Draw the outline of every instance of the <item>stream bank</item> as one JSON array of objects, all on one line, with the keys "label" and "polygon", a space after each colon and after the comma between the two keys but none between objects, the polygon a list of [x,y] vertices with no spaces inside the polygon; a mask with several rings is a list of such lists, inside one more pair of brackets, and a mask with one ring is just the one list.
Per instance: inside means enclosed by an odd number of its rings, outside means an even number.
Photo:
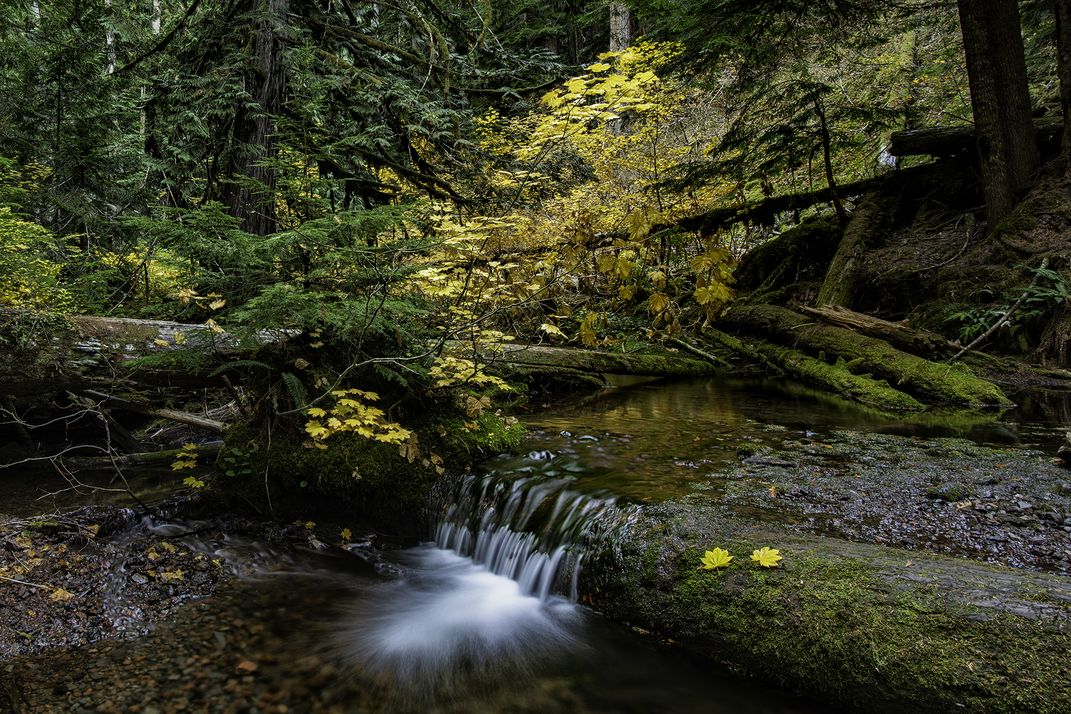
[{"label": "stream bank", "polygon": [[[858,711],[948,711],[960,703],[973,711],[1062,711],[1068,701],[1067,647],[1071,591],[1067,562],[1068,472],[1051,464],[1043,447],[1057,432],[1044,424],[986,421],[908,424],[794,387],[748,380],[644,385],[611,391],[528,418],[533,427],[523,453],[491,459],[477,476],[508,496],[521,486],[545,493],[517,513],[584,513],[587,549],[577,585],[580,602],[648,634],[631,644],[616,641],[624,632],[596,619],[596,656],[550,647],[550,658],[511,695],[512,675],[495,672],[489,700],[450,695],[431,708],[361,674],[370,668],[307,644],[346,623],[425,622],[424,599],[472,616],[494,608],[460,604],[495,592],[526,608],[481,625],[513,642],[530,613],[562,607],[586,622],[593,612],[550,595],[545,604],[515,595],[518,580],[490,574],[454,555],[443,571],[403,541],[353,523],[301,522],[283,526],[214,513],[217,506],[194,498],[157,507],[159,518],[147,522],[116,506],[8,521],[0,557],[3,575],[39,585],[4,586],[2,695],[26,711],[170,710],[175,701],[189,708],[334,711],[709,711],[712,680],[739,711],[827,712],[831,703]],[[726,572],[696,571],[704,549],[726,547],[737,557]],[[746,555],[762,545],[780,549],[786,560],[778,570],[760,571]],[[770,682],[817,697],[821,705],[767,693]],[[664,692],[626,667],[622,659],[675,683]],[[397,613],[347,605],[361,602],[399,604]],[[448,570],[463,567],[461,581],[480,587],[455,589]],[[479,498],[467,505],[468,519],[483,519]],[[458,646],[452,635],[442,642],[445,653]],[[555,533],[540,535],[552,550]]]}]

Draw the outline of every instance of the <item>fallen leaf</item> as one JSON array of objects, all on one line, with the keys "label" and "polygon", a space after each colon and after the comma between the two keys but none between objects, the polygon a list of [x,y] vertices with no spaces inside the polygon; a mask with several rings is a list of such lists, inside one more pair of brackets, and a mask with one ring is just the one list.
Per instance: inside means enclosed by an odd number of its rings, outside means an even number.
[{"label": "fallen leaf", "polygon": [[726,549],[719,548],[715,548],[712,550],[707,550],[701,560],[701,565],[704,570],[712,570],[728,566],[733,558]]},{"label": "fallen leaf", "polygon": [[783,559],[778,550],[765,547],[753,551],[750,559],[762,567],[770,568],[779,566],[782,559]]},{"label": "fallen leaf", "polygon": [[237,670],[244,673],[252,673],[256,671],[258,667],[257,663],[250,660],[242,660],[236,667]]}]

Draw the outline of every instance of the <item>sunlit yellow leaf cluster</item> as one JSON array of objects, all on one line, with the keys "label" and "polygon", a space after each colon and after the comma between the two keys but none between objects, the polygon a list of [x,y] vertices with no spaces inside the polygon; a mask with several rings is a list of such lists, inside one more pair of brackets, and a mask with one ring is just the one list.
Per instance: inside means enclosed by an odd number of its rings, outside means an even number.
[{"label": "sunlit yellow leaf cluster", "polygon": [[[719,547],[715,547],[711,550],[707,550],[700,560],[700,568],[704,570],[715,570],[729,567],[733,557],[728,551]],[[765,546],[753,551],[750,557],[751,561],[760,567],[767,568],[779,567],[783,558],[780,554],[778,549],[773,549]]]},{"label": "sunlit yellow leaf cluster", "polygon": [[409,440],[412,434],[409,430],[395,423],[388,421],[384,411],[370,404],[379,400],[378,394],[354,388],[334,390],[329,394],[333,404],[327,408],[313,407],[306,410],[308,418],[304,428],[314,445],[322,447],[325,440],[338,433],[351,433],[375,441],[391,444],[400,444]]},{"label": "sunlit yellow leaf cluster", "polygon": [[171,463],[171,469],[177,471],[195,468],[197,460],[197,445],[193,443],[187,443],[180,448],[175,460]]}]

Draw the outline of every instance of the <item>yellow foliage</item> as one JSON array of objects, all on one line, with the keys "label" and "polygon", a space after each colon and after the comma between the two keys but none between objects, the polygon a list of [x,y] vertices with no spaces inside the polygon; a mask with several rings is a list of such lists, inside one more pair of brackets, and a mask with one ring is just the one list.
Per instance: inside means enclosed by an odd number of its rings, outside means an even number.
[{"label": "yellow foliage", "polygon": [[400,444],[410,439],[412,435],[408,429],[387,420],[386,413],[369,403],[378,401],[379,396],[373,392],[351,388],[334,390],[327,397],[334,400],[333,405],[326,409],[319,407],[312,407],[306,410],[306,415],[310,417],[305,423],[305,431],[315,444],[326,440],[334,434],[348,432],[375,441],[392,444]]}]

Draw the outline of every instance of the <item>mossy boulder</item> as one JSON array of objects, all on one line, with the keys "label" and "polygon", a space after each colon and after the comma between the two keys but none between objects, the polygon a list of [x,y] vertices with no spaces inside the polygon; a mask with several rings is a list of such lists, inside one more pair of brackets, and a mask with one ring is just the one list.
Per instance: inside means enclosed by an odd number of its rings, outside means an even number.
[{"label": "mossy boulder", "polygon": [[[965,560],[817,537],[805,538],[776,528],[737,521],[695,502],[666,504],[648,511],[628,533],[590,558],[581,585],[584,600],[609,616],[655,632],[695,652],[743,672],[852,710],[875,712],[1030,712],[1054,714],[1071,710],[1071,582],[1058,577],[1021,572]],[[725,547],[737,558],[722,572],[698,569],[705,548]],[[766,570],[749,561],[748,553],[764,545],[779,548],[784,557],[780,568]]]},{"label": "mossy boulder", "polygon": [[425,508],[431,487],[443,472],[461,470],[480,459],[517,448],[524,438],[525,428],[517,419],[488,410],[469,419],[446,413],[426,417],[415,431],[415,440],[402,445],[379,442],[350,433],[336,433],[316,447],[301,433],[275,435],[270,443],[258,429],[234,428],[227,435],[223,459],[232,458],[235,474],[218,476],[216,483],[222,491],[248,500],[271,501],[273,510],[284,512],[298,504],[315,502],[318,508],[331,507],[365,518],[374,523],[406,532],[420,530],[413,517]]}]

